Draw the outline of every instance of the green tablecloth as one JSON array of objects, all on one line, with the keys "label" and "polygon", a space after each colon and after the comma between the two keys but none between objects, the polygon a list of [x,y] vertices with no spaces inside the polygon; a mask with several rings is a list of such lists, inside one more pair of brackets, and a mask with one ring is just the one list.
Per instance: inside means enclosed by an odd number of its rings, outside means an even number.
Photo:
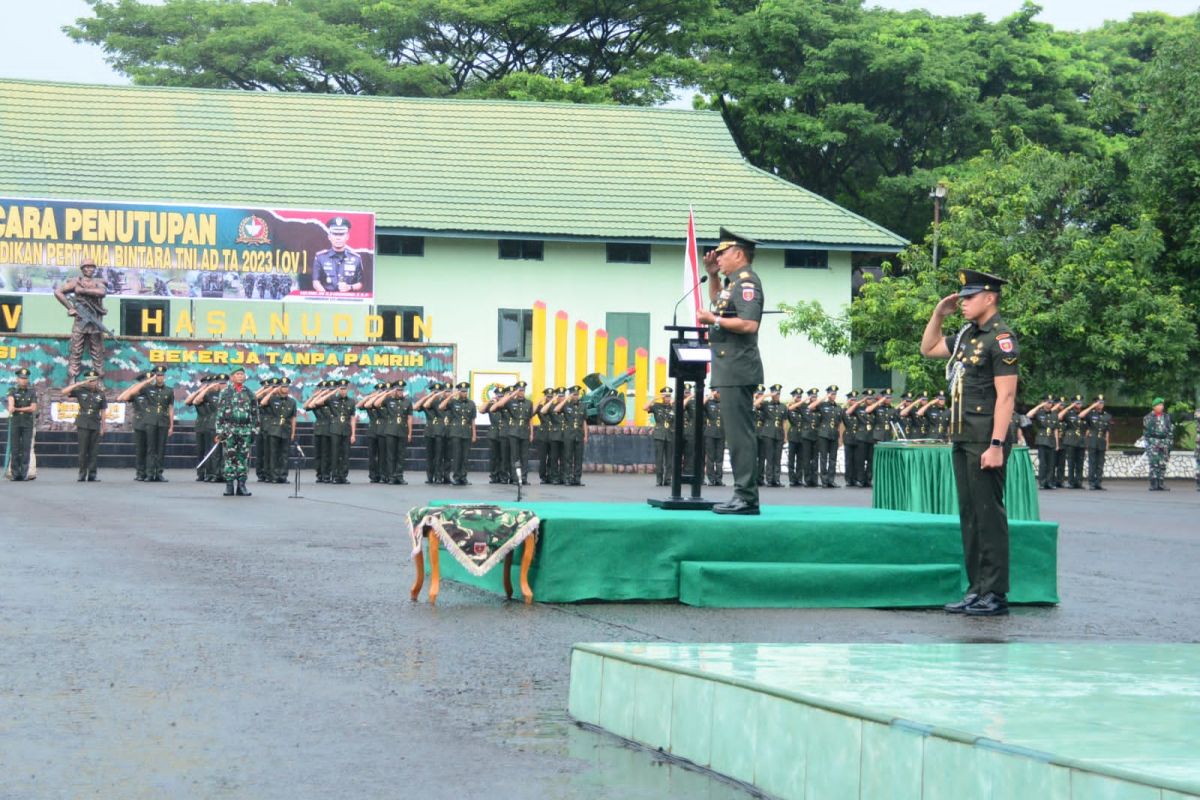
[{"label": "green tablecloth", "polygon": [[[874,458],[873,507],[880,508],[958,516],[956,488],[951,459],[951,445],[923,445],[892,442],[875,445]],[[1005,499],[1008,518],[1014,520],[1040,520],[1036,479],[1027,447],[1014,447],[1007,463]]]}]

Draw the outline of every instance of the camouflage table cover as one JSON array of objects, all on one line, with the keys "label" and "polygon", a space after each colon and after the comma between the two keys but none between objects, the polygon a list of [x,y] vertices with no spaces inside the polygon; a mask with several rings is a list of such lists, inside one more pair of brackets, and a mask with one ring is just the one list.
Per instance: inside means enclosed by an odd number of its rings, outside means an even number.
[{"label": "camouflage table cover", "polygon": [[535,536],[540,524],[539,518],[531,511],[481,504],[415,507],[409,511],[406,522],[413,545],[412,557],[416,558],[422,551],[422,541],[426,533],[435,534],[443,545],[462,566],[476,577],[484,575],[529,537]]}]

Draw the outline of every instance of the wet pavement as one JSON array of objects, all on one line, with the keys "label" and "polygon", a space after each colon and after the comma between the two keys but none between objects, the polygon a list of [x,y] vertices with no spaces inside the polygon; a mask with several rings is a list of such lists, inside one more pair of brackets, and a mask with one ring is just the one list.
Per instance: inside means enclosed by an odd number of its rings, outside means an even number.
[{"label": "wet pavement", "polygon": [[[0,485],[0,798],[120,797],[275,798],[391,798],[418,794],[427,798],[719,798],[748,796],[745,790],[572,723],[566,715],[569,645],[583,641],[750,642],[1200,641],[1200,594],[1193,575],[1200,560],[1200,496],[1192,482],[1171,482],[1172,493],[1147,493],[1145,482],[1111,483],[1105,492],[1059,490],[1041,495],[1042,518],[1060,522],[1059,608],[1019,608],[1007,619],[964,619],[933,611],[701,609],[657,603],[527,607],[463,585],[444,582],[437,608],[407,600],[412,573],[402,517],[408,508],[434,498],[479,501],[514,498],[508,487],[375,487],[356,474],[352,486],[302,485],[303,499],[290,499],[292,486],[252,484],[253,498],[222,498],[220,486],[194,483],[185,472],[168,473],[170,484],[138,485],[127,472],[104,473],[100,484],[77,485],[74,470],[44,470],[36,482]],[[532,487],[531,499],[641,502],[655,490],[646,476],[593,476],[584,488]],[[870,506],[869,491],[842,489],[764,489],[763,502]]]}]

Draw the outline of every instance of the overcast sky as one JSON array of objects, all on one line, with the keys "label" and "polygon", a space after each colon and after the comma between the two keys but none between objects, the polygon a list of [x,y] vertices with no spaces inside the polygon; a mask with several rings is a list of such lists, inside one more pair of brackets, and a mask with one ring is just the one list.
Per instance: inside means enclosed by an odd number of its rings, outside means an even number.
[{"label": "overcast sky", "polygon": [[[115,73],[105,64],[99,48],[76,44],[60,31],[61,27],[90,14],[90,8],[84,0],[35,0],[21,4],[18,11],[9,17],[10,33],[0,51],[0,77],[92,83],[128,83],[127,79]],[[1109,19],[1124,19],[1134,12],[1154,10],[1177,15],[1192,13],[1200,6],[1200,0],[1041,0],[1043,11],[1040,19],[1059,28],[1078,30],[1096,27]],[[868,4],[900,9],[925,8],[939,15],[963,15],[982,11],[993,20],[1012,13],[1022,5],[1021,0],[868,0]]]}]

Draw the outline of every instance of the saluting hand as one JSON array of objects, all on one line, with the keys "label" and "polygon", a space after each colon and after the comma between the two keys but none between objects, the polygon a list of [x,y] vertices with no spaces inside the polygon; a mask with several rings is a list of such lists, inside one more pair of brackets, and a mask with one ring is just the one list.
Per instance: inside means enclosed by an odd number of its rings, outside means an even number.
[{"label": "saluting hand", "polygon": [[959,297],[957,293],[953,293],[942,298],[939,302],[935,309],[935,314],[941,317],[946,317],[951,315],[957,311]]}]

